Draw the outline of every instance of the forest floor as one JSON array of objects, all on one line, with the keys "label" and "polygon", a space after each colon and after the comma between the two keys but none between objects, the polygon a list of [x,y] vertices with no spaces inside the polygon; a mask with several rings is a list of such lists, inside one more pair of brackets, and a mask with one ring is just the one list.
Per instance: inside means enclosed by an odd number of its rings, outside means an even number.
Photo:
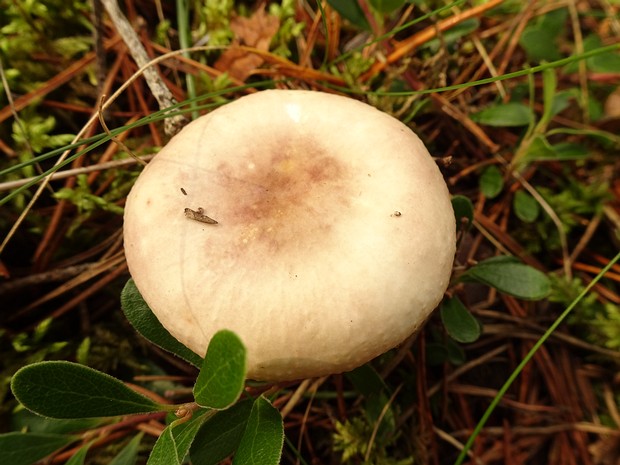
[{"label": "forest floor", "polygon": [[[184,400],[197,370],[139,337],[121,313],[119,295],[129,276],[123,252],[122,217],[125,198],[143,166],[169,139],[180,114],[190,118],[248,93],[267,88],[308,89],[337,93],[366,102],[410,125],[435,156],[453,197],[458,221],[458,248],[448,296],[464,305],[455,329],[436,311],[420,334],[354,373],[279,385],[271,389],[271,400],[284,416],[286,438],[282,464],[453,464],[481,420],[485,420],[462,459],[472,464],[620,465],[620,264],[615,263],[620,246],[620,8],[618,0],[492,0],[484,1],[348,0],[263,2],[126,0],[119,2],[149,60],[160,57],[154,82],[170,96],[159,100],[136,63],[137,46],[121,36],[119,24],[98,1],[79,0],[0,1],[0,241],[0,433],[43,427],[19,407],[9,388],[11,377],[22,366],[43,360],[75,360],[134,384],[156,395]],[[143,464],[164,423],[161,416],[122,422],[98,436],[85,463],[106,464],[138,433],[144,434],[136,460]],[[503,273],[469,282],[467,273],[481,261],[508,254],[545,277],[548,289],[540,296],[510,289],[519,276]],[[65,463],[80,450],[81,442],[52,457],[50,463]],[[563,320],[529,360],[528,353],[558,318]],[[156,113],[177,101],[183,104],[170,114]],[[460,333],[459,323],[472,326],[474,335]],[[495,398],[497,408],[484,417]],[[504,384],[519,369],[510,387]]]}]

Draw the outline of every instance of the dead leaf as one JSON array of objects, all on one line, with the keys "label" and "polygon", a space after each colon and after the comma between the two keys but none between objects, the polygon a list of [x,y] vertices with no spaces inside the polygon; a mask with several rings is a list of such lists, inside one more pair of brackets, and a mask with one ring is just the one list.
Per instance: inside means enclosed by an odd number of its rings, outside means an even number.
[{"label": "dead leaf", "polygon": [[262,51],[268,51],[271,40],[278,30],[280,23],[277,17],[266,13],[264,6],[255,12],[249,18],[243,17],[236,17],[231,20],[231,29],[234,34],[233,43],[220,57],[214,65],[216,69],[226,72],[233,78],[243,81],[257,68],[263,64],[264,60],[261,56],[243,49],[239,45],[255,48]]}]

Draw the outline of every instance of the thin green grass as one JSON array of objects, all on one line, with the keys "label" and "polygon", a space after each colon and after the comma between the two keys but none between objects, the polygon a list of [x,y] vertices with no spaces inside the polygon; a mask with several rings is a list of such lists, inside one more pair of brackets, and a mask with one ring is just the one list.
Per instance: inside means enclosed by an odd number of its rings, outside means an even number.
[{"label": "thin green grass", "polygon": [[164,109],[157,111],[130,124],[110,130],[110,134],[102,133],[45,153],[27,161],[9,167],[0,172],[0,177],[40,162],[44,161],[88,143],[88,146],[55,165],[34,178],[29,182],[19,187],[0,199],[0,205],[7,203],[13,198],[62,168],[68,165],[81,156],[110,141],[115,137],[126,131],[149,124],[157,122],[178,114],[186,114],[196,111],[213,109],[224,104],[226,102],[219,102],[197,105],[196,103],[216,97],[245,90],[249,88],[271,87],[275,81],[268,80],[255,83],[232,87],[212,92],[189,99],[183,101]]},{"label": "thin green grass", "polygon": [[326,86],[345,93],[352,94],[366,95],[371,94],[376,96],[395,97],[407,97],[417,95],[421,95],[444,92],[479,86],[540,73],[548,69],[556,68],[596,56],[611,52],[620,50],[620,44],[613,44],[579,54],[531,67],[525,68],[521,70],[492,77],[464,83],[434,88],[409,91],[358,90],[330,84],[326,84]]},{"label": "thin green grass", "polygon": [[466,458],[468,453],[493,412],[510,387],[537,352],[579,303],[588,295],[591,290],[620,259],[620,252],[614,257],[608,263],[584,289],[574,301],[567,307],[547,330],[538,340],[504,383],[480,419],[471,435],[465,444],[454,465],[461,465]]}]

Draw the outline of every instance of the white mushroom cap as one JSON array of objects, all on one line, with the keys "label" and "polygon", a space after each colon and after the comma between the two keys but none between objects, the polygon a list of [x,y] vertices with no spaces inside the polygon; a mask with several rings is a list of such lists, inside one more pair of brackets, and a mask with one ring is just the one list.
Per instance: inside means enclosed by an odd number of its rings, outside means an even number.
[{"label": "white mushroom cap", "polygon": [[[146,302],[169,332],[199,355],[204,355],[211,336],[220,329],[230,329],[239,335],[248,349],[248,378],[275,381],[318,376],[350,370],[391,349],[417,330],[440,301],[449,282],[455,249],[455,221],[447,187],[437,167],[419,138],[397,119],[350,98],[309,91],[269,90],[245,96],[192,122],[173,138],[141,173],[127,200],[124,229],[126,254],[130,272]],[[187,207],[219,222],[211,225],[185,216]]]}]

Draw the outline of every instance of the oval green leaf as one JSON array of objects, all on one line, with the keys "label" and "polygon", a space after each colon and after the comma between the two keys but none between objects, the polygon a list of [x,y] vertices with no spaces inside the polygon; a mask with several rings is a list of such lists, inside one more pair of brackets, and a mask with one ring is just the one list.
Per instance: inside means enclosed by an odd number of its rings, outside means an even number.
[{"label": "oval green leaf", "polygon": [[134,282],[133,279],[129,279],[121,293],[121,307],[126,317],[139,334],[161,348],[174,354],[197,367],[202,366],[202,358],[181,343],[175,338],[163,327],[141,295]]},{"label": "oval green leaf", "polygon": [[482,283],[495,288],[499,291],[515,297],[527,300],[539,300],[547,296],[551,290],[551,286],[549,278],[543,273],[529,266],[517,261],[512,257],[500,256],[480,262],[468,270],[461,276],[461,280],[466,281],[474,281]]},{"label": "oval green leaf", "polygon": [[54,452],[74,442],[77,438],[71,436],[51,434],[28,433],[13,432],[0,435],[0,463],[14,465],[30,465],[48,456]]},{"label": "oval green leaf", "polygon": [[491,165],[485,169],[480,178],[479,182],[481,191],[487,198],[491,199],[497,196],[502,191],[504,184],[503,176],[499,168],[495,165]]},{"label": "oval green leaf", "polygon": [[272,406],[270,402],[263,397],[258,397],[254,403],[243,435],[236,453],[233,460],[233,465],[279,465],[281,456],[284,436],[283,420],[278,410]]},{"label": "oval green leaf", "polygon": [[473,120],[481,124],[494,127],[509,127],[528,126],[534,119],[534,115],[530,107],[521,103],[514,102],[503,104],[499,104],[488,107],[477,113],[471,116]]},{"label": "oval green leaf", "polygon": [[470,343],[475,341],[480,337],[481,331],[481,325],[471,313],[456,296],[444,301],[441,306],[441,318],[447,333],[453,339],[458,342],[465,343]]},{"label": "oval green leaf", "polygon": [[513,201],[513,205],[516,216],[523,221],[530,224],[536,220],[540,212],[540,204],[528,193],[519,189],[515,194]]},{"label": "oval green leaf", "polygon": [[452,206],[454,211],[457,228],[461,228],[468,230],[473,222],[474,216],[474,208],[472,203],[470,199],[462,195],[454,195],[451,200]]},{"label": "oval green leaf", "polygon": [[203,424],[196,437],[190,451],[191,461],[193,465],[216,465],[231,455],[238,447],[245,430],[246,426],[253,404],[253,400],[248,399],[239,402],[227,410],[219,412]]},{"label": "oval green leaf", "polygon": [[182,465],[196,436],[196,435],[206,418],[206,410],[202,409],[193,414],[192,418],[182,423],[172,422],[161,434],[155,444],[146,465]]},{"label": "oval green leaf", "polygon": [[543,60],[550,61],[558,60],[561,58],[556,41],[555,33],[548,29],[538,26],[525,28],[521,36],[519,42],[526,52],[528,59],[534,62],[539,62]]},{"label": "oval green leaf", "polygon": [[194,387],[194,396],[197,403],[204,407],[220,410],[228,408],[238,399],[244,387],[246,372],[246,349],[239,337],[231,331],[221,330],[214,335],[209,344],[202,367]]},{"label": "oval green leaf", "polygon": [[119,380],[111,376],[88,367],[64,361],[45,361],[26,366],[17,371],[11,380],[11,388],[17,400],[30,410],[42,416],[61,419],[80,418],[90,418],[152,412],[164,410],[159,404],[132,390]]}]

